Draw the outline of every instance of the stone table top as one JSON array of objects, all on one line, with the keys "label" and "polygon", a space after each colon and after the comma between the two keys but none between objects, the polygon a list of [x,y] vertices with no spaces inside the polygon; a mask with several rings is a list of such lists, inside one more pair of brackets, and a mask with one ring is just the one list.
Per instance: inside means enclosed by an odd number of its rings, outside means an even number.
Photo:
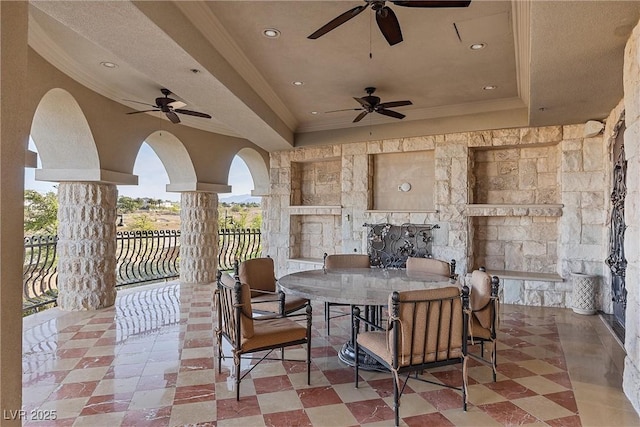
[{"label": "stone table top", "polygon": [[358,268],[350,268],[346,269],[325,269],[296,272],[282,277],[277,281],[285,293],[313,300],[345,304],[364,305],[384,305],[388,303],[389,295],[394,291],[399,291],[429,289],[450,286],[457,286],[457,282],[447,276],[418,272],[409,273],[404,269]]}]

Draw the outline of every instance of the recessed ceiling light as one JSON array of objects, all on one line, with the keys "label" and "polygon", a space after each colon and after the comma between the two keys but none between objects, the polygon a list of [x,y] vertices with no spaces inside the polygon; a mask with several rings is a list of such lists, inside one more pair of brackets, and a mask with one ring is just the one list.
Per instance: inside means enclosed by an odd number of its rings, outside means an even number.
[{"label": "recessed ceiling light", "polygon": [[486,44],[484,43],[475,43],[469,46],[471,47],[468,47],[472,50],[480,50],[485,48],[486,46]]},{"label": "recessed ceiling light", "polygon": [[304,82],[302,81],[294,81],[291,83],[295,86],[300,86],[304,85]]},{"label": "recessed ceiling light", "polygon": [[497,89],[497,86],[495,85],[488,85],[483,87],[484,90],[493,90]]},{"label": "recessed ceiling light", "polygon": [[112,62],[104,61],[100,63],[103,66],[107,68],[111,68],[111,69],[119,67],[118,66],[118,65]]},{"label": "recessed ceiling light", "polygon": [[263,35],[268,38],[277,38],[281,35],[280,31],[274,28],[268,28],[263,30]]},{"label": "recessed ceiling light", "polygon": [[319,113],[316,111],[311,111],[312,116],[313,115],[317,115]]}]

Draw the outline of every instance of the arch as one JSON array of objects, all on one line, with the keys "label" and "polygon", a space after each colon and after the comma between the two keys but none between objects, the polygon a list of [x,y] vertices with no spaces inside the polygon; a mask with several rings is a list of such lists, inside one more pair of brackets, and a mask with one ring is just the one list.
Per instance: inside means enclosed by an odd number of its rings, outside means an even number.
[{"label": "arch", "polygon": [[33,119],[30,133],[39,153],[43,170],[88,170],[96,173],[100,172],[100,163],[96,143],[85,115],[75,98],[66,90],[59,88],[55,88],[48,91],[41,99],[36,109]]},{"label": "arch", "polygon": [[264,159],[260,153],[254,149],[247,147],[240,150],[237,154],[246,164],[251,174],[254,185],[254,189],[252,192],[252,196],[265,196],[269,194],[269,186],[270,182],[269,175],[269,171]]},{"label": "arch", "polygon": [[169,184],[166,191],[179,191],[182,189],[195,189],[197,185],[197,177],[193,163],[187,150],[181,140],[170,132],[164,130],[157,131],[148,136],[145,141],[152,148],[163,164],[169,178]]}]

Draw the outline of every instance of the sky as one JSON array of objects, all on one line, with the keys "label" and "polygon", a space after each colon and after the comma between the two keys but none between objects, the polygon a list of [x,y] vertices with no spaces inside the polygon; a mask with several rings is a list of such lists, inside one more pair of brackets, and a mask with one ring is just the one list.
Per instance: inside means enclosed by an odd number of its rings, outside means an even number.
[{"label": "sky", "polygon": [[[133,173],[138,176],[138,186],[118,186],[118,195],[136,198],[148,197],[158,199],[176,201],[180,201],[180,193],[167,193],[165,189],[169,179],[162,163],[155,153],[148,144],[143,143],[136,159]],[[230,170],[228,184],[232,186],[232,193],[218,194],[222,198],[232,195],[243,195],[250,194],[253,187],[253,182],[249,171],[243,160],[236,156],[233,161]],[[35,168],[25,168],[25,189],[30,189],[45,193],[51,191],[56,192],[55,187],[56,183],[35,181]],[[30,151],[37,151],[35,146],[30,139],[29,147]],[[37,167],[41,167],[39,158]]]}]

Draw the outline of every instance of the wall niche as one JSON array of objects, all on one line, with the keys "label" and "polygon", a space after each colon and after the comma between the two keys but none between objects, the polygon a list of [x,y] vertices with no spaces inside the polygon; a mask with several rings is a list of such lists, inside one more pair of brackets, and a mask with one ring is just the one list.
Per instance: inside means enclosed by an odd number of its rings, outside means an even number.
[{"label": "wall niche", "polygon": [[371,182],[372,193],[370,209],[386,211],[434,211],[435,159],[433,150],[425,151],[371,154],[369,158],[372,183]]},{"label": "wall niche", "polygon": [[340,158],[332,158],[315,161],[303,162],[291,162],[291,206],[339,206],[341,203],[341,162]]},{"label": "wall niche", "polygon": [[474,151],[472,172],[473,176],[471,182],[475,182],[473,189],[473,204],[556,204],[560,202],[559,172],[559,145],[519,148],[515,147]]},{"label": "wall niche", "polygon": [[557,269],[557,246],[559,218],[562,214],[561,191],[559,180],[560,146],[556,144],[528,147],[513,147],[486,149],[474,149],[473,154],[470,181],[473,204],[468,206],[465,213],[470,219],[470,224],[473,231],[473,266],[486,266],[490,270],[497,271],[554,274]]}]

